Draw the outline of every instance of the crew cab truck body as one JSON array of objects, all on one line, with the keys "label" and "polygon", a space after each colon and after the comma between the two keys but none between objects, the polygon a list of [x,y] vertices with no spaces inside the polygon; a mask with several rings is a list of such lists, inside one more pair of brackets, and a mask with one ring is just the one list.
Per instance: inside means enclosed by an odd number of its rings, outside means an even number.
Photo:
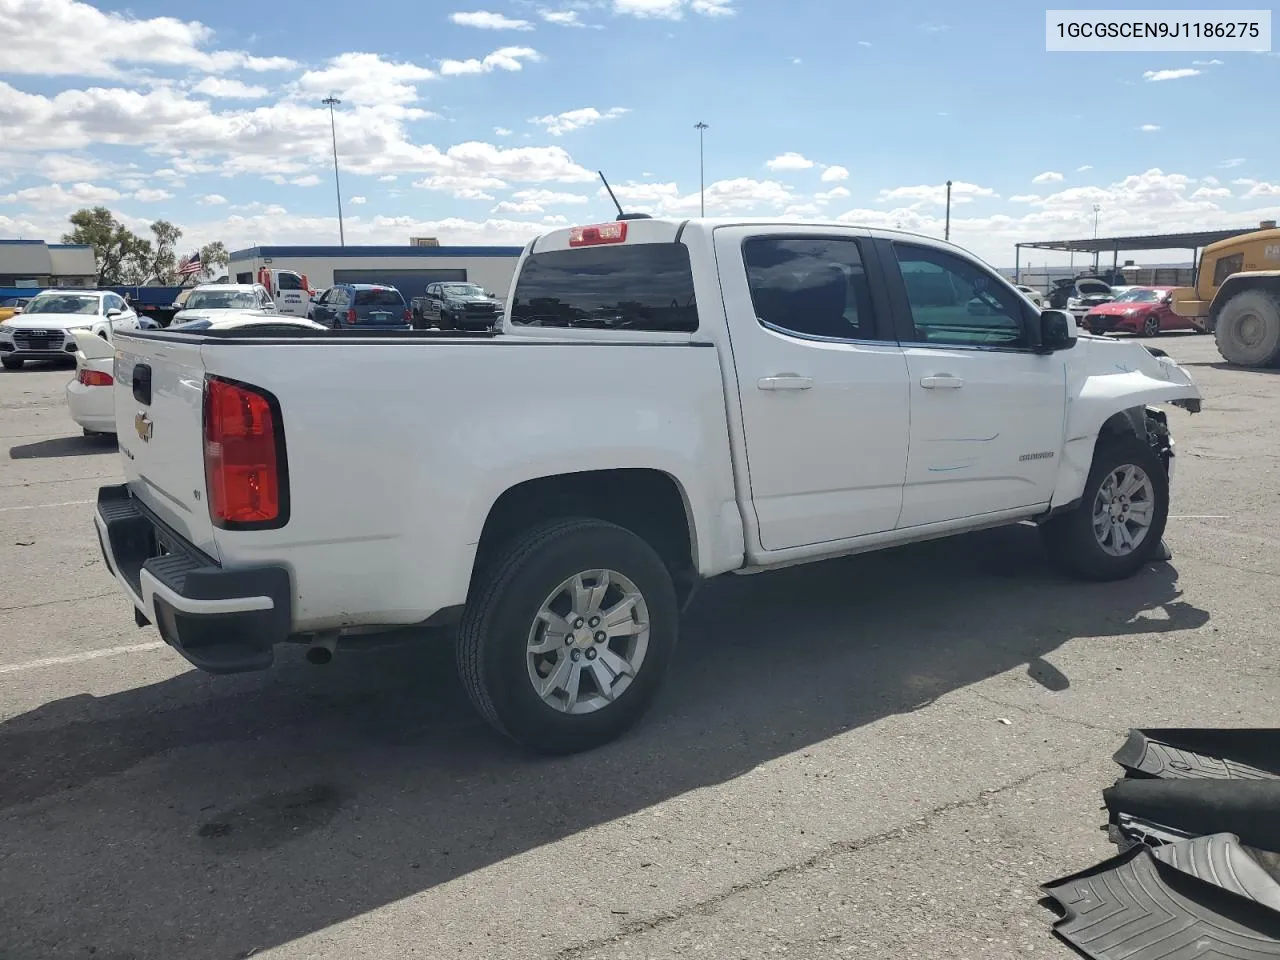
[{"label": "crew cab truck body", "polygon": [[[215,673],[267,668],[279,642],[306,641],[326,661],[341,630],[456,623],[458,668],[478,709],[495,727],[537,750],[584,749],[616,736],[646,710],[675,649],[680,607],[700,580],[730,572],[747,573],[1028,520],[1041,523],[1051,552],[1072,572],[1092,580],[1125,577],[1159,554],[1174,450],[1161,402],[1199,409],[1199,392],[1182,367],[1134,342],[1079,336],[1066,313],[1036,310],[1012,285],[957,247],[914,235],[836,225],[635,219],[549,233],[525,248],[499,335],[330,331],[285,335],[122,333],[116,368],[116,413],[126,484],[101,490],[96,521],[108,563],[137,609],[190,662]],[[976,296],[993,308],[977,317],[966,306]]]}]

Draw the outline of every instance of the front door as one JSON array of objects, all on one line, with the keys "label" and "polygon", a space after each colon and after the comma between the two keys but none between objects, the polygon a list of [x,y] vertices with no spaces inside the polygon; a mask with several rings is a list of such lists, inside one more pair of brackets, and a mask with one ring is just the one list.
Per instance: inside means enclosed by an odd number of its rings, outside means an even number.
[{"label": "front door", "polygon": [[305,317],[310,304],[310,296],[304,288],[301,275],[288,271],[281,270],[276,272],[276,282],[277,292],[275,298],[278,311],[285,315]]},{"label": "front door", "polygon": [[751,497],[761,548],[771,551],[837,541],[894,529],[900,509],[909,430],[906,364],[901,348],[894,342],[883,291],[873,291],[864,264],[864,231],[794,227],[755,237],[750,228],[721,228],[714,237],[737,381]]},{"label": "front door", "polygon": [[899,335],[909,374],[911,405],[910,448],[899,527],[974,517],[1050,502],[1064,439],[1066,391],[1065,357],[1060,353],[1040,356],[1031,349],[1031,325],[1037,321],[1035,310],[984,265],[943,247],[896,241],[885,245]]}]

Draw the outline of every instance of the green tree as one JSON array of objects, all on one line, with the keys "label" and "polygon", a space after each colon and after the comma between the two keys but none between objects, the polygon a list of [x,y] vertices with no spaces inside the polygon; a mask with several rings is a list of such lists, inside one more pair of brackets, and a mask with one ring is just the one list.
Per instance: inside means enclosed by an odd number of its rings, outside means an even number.
[{"label": "green tree", "polygon": [[158,220],[149,225],[154,240],[141,240],[135,258],[133,274],[138,278],[127,282],[139,285],[153,285],[168,286],[177,284],[177,245],[182,235],[182,230],[165,220]]},{"label": "green tree", "polygon": [[69,217],[73,229],[62,237],[63,243],[90,244],[94,249],[98,275],[97,285],[107,286],[136,282],[131,280],[138,258],[150,244],[119,223],[109,209],[102,207],[80,209]]},{"label": "green tree", "polygon": [[220,275],[229,265],[230,256],[222,241],[214,241],[203,246],[199,252],[202,269],[201,277],[205,279],[212,279]]}]

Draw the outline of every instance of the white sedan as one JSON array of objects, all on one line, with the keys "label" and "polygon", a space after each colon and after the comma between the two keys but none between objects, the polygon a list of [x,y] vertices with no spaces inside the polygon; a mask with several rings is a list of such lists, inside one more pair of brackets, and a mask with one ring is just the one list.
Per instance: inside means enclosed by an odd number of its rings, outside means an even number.
[{"label": "white sedan", "polygon": [[1044,296],[1033,288],[1022,284],[1016,284],[1016,288],[1028,298],[1037,308],[1044,309],[1046,302]]},{"label": "white sedan", "polygon": [[[87,437],[116,433],[113,386],[114,382],[114,349],[106,340],[86,331],[76,331],[74,335],[76,374],[66,387],[66,398],[72,419],[80,426]],[[169,331],[190,333],[244,328],[294,330],[299,329],[326,330],[322,325],[300,318],[249,313],[240,314],[222,310],[223,315],[214,320],[198,319],[171,326]]]},{"label": "white sedan", "polygon": [[88,332],[109,341],[114,329],[135,329],[139,327],[139,317],[118,294],[106,291],[53,289],[41,292],[28,303],[23,312],[0,323],[0,362],[6,370],[19,370],[27,360],[45,360],[71,357],[77,348],[73,337],[76,332]]}]

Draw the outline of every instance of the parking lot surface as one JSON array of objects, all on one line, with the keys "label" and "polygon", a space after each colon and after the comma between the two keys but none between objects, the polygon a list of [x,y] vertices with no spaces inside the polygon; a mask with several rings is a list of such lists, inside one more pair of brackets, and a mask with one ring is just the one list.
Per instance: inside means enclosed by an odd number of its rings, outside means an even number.
[{"label": "parking lot surface", "polygon": [[1207,336],[1164,336],[1159,345],[1190,366],[1206,398],[1201,415],[1169,409],[1178,455],[1167,540],[1175,557],[1124,583],[1071,583],[1049,568],[1034,528],[1019,527],[707,585],[689,612],[675,669],[651,716],[628,737],[594,753],[558,760],[531,758],[496,738],[473,716],[440,641],[345,653],[318,669],[290,647],[266,673],[218,679],[192,671],[134,618],[102,564],[90,517],[97,486],[121,478],[114,446],[80,437],[61,396],[70,368],[37,366],[0,377],[0,956],[8,960],[310,958],[633,958],[1074,956],[1053,938],[1037,885],[1093,864],[1115,852],[1101,830],[1100,791],[1119,774],[1109,759],[1130,726],[1275,725],[1279,692],[1273,610],[1280,609],[1280,375],[1225,368]]}]

